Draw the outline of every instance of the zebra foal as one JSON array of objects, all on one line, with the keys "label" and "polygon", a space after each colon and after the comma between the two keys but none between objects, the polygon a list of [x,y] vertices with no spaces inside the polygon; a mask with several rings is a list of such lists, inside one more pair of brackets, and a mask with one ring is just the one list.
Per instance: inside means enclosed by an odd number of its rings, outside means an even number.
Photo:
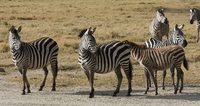
[{"label": "zebra foal", "polygon": [[86,29],[82,30],[80,34],[78,35],[81,39],[80,45],[79,48],[79,53],[78,62],[83,70],[84,70],[84,72],[87,77],[91,87],[91,92],[90,90],[89,98],[95,97],[94,96],[94,89],[93,85],[94,81],[94,73],[97,73],[102,74],[110,72],[114,69],[118,79],[118,83],[115,91],[112,96],[116,96],[120,89],[121,84],[123,76],[122,75],[121,70],[121,66],[125,72],[126,76],[128,80],[128,91],[127,96],[130,96],[130,94],[132,90],[131,84],[132,76],[132,66],[130,60],[130,51],[129,46],[119,41],[113,41],[98,45],[96,42],[96,41],[92,34],[95,32],[96,28],[93,29],[89,28],[90,29]]},{"label": "zebra foal", "polygon": [[192,9],[190,9],[190,24],[193,24],[194,21],[196,21],[197,30],[196,41],[197,43],[199,41],[199,37],[200,27],[200,11],[198,9],[194,8]]},{"label": "zebra foal", "polygon": [[[145,42],[145,44],[147,47],[148,48],[159,48],[171,45],[178,45],[184,47],[188,46],[187,45],[187,42],[184,36],[184,32],[183,34],[182,29],[184,28],[184,24],[179,27],[178,26],[177,24],[176,24],[170,35],[170,36],[167,40],[163,41],[162,41],[159,39],[153,37],[149,39]],[[162,88],[165,89],[164,85],[164,81],[166,76],[166,70],[163,70]],[[172,83],[174,86],[174,70],[172,67],[171,70]],[[157,71],[155,71],[155,74],[157,74]]]},{"label": "zebra foal", "polygon": [[34,69],[43,68],[45,75],[41,85],[39,91],[41,91],[45,85],[46,79],[48,74],[47,65],[50,64],[51,64],[53,78],[53,82],[52,91],[54,91],[56,90],[55,85],[56,87],[56,80],[58,69],[57,63],[58,49],[59,49],[57,44],[53,39],[46,37],[41,38],[31,42],[24,42],[19,39],[21,38],[18,34],[21,30],[21,26],[17,29],[16,30],[14,26],[12,26],[9,31],[9,41],[10,49],[12,56],[12,60],[15,65],[18,69],[19,71],[22,75],[23,80],[23,84],[22,95],[25,95],[25,90],[27,86],[27,93],[31,93],[30,86],[26,75],[27,71],[27,69]]},{"label": "zebra foal", "polygon": [[[185,60],[185,55],[184,51],[181,47],[177,45],[173,45],[160,48],[152,48],[148,49],[142,48],[138,45],[132,42],[126,41],[124,42],[130,46],[131,54],[131,56],[137,60],[144,69],[144,70],[148,72],[145,72],[146,78],[146,87],[145,94],[147,94],[147,92],[149,89],[149,84],[148,80],[149,78],[148,73],[149,73],[154,84],[155,90],[155,95],[159,94],[158,93],[157,81],[156,76],[154,78],[154,71],[157,70],[164,70],[169,68],[174,67],[177,69],[177,82],[175,87],[174,85],[175,92],[174,90],[174,94],[176,94],[178,90],[179,82],[180,78],[182,80],[183,75],[184,74],[181,68],[182,61],[184,63],[184,67],[188,70],[188,64],[186,58]],[[183,87],[183,81],[182,81],[181,82],[181,86],[179,92],[181,92]]]},{"label": "zebra foal", "polygon": [[165,35],[166,35],[168,39],[169,27],[169,23],[167,17],[166,19],[164,12],[163,14],[164,10],[165,9],[158,9],[156,12],[156,18],[153,19],[149,27],[149,30],[152,36],[157,38],[161,40],[163,39],[161,38]]}]

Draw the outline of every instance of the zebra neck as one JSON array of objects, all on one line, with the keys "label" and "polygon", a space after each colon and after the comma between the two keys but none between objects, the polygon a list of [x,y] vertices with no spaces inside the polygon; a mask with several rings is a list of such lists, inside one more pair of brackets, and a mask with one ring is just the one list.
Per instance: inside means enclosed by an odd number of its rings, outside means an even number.
[{"label": "zebra neck", "polygon": [[169,37],[171,38],[166,39],[168,40],[163,41],[163,43],[162,47],[172,45],[174,45],[173,40],[173,38]]},{"label": "zebra neck", "polygon": [[91,63],[95,64],[96,60],[96,55],[87,50],[83,50],[79,51],[79,53],[81,57],[80,63],[81,62],[80,64],[84,65],[84,67],[88,67],[86,66],[89,65]]},{"label": "zebra neck", "polygon": [[154,25],[156,28],[154,29],[156,29],[161,27],[161,22],[159,22],[157,18],[153,21],[155,21],[154,24]]},{"label": "zebra neck", "polygon": [[197,20],[200,24],[200,11],[198,9],[197,11],[197,16],[196,14]]}]

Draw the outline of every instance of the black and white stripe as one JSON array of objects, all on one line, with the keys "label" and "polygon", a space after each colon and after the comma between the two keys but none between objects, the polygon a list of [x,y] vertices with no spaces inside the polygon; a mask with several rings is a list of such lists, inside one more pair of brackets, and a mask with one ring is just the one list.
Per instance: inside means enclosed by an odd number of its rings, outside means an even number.
[{"label": "black and white stripe", "polygon": [[16,30],[14,26],[10,28],[9,33],[9,40],[10,48],[12,55],[12,60],[20,72],[23,76],[23,85],[22,94],[25,94],[25,85],[27,85],[28,93],[30,93],[30,86],[26,77],[26,73],[27,69],[34,69],[43,68],[45,75],[42,83],[39,90],[42,90],[43,86],[44,87],[46,79],[48,73],[47,66],[49,64],[51,64],[53,77],[53,82],[52,91],[55,91],[56,82],[55,82],[58,70],[57,62],[58,50],[58,46],[56,42],[53,39],[46,37],[41,38],[31,42],[24,42],[20,40],[20,36],[17,34],[21,31],[21,27],[20,27],[17,29]]},{"label": "black and white stripe", "polygon": [[132,74],[132,66],[130,62],[130,51],[129,46],[128,46],[122,42],[118,41],[112,41],[107,43],[101,44],[100,45],[96,44],[95,38],[91,35],[94,33],[95,29],[96,28],[92,29],[91,28],[89,29],[82,30],[82,31],[79,35],[79,36],[81,39],[79,50],[79,58],[78,58],[80,66],[81,66],[89,80],[91,87],[91,91],[89,96],[90,98],[94,97],[94,89],[93,87],[94,73],[101,73],[101,74],[110,72],[114,69],[118,79],[118,84],[116,90],[113,95],[113,96],[117,96],[116,95],[119,91],[122,79],[122,76],[120,68],[121,67],[123,68],[127,77],[128,81],[128,94],[129,96],[132,90],[131,86]]},{"label": "black and white stripe", "polygon": [[165,34],[168,38],[169,28],[169,23],[167,17],[166,19],[164,12],[163,14],[164,10],[165,9],[158,9],[156,13],[156,18],[154,18],[149,27],[149,30],[152,36],[157,38],[161,40],[162,40],[162,38]]},{"label": "black and white stripe", "polygon": [[[146,87],[145,94],[146,94],[149,89],[149,85],[148,80],[149,78],[148,73],[149,73],[153,81],[155,88],[155,92],[156,96],[158,94],[157,89],[157,80],[155,75],[154,77],[154,71],[157,70],[164,70],[173,67],[175,67],[177,71],[177,86],[174,86],[175,90],[174,94],[175,93],[176,94],[178,90],[179,82],[180,79],[183,80],[183,72],[181,68],[181,64],[184,63],[184,66],[187,70],[188,68],[187,60],[185,58],[185,54],[183,48],[177,45],[173,45],[167,46],[160,48],[150,48],[144,49],[146,48],[141,48],[141,46],[134,43],[133,42],[125,41],[130,47],[131,51],[131,56],[137,60],[140,64],[145,69],[146,79],[147,89]],[[183,87],[183,81],[181,81],[181,87],[179,91],[180,92],[182,91]]]},{"label": "black and white stripe", "polygon": [[[187,45],[187,42],[182,31],[181,30],[183,29],[184,25],[181,25],[179,28],[177,24],[176,24],[172,32],[171,33],[170,37],[166,40],[165,41],[161,41],[160,39],[153,37],[149,39],[145,42],[145,44],[147,47],[148,48],[159,48],[171,45],[178,45],[184,47],[188,46]],[[163,75],[162,84],[162,88],[165,89],[164,82],[166,75],[166,70],[163,70],[163,74],[161,75]],[[173,69],[171,71],[172,83],[174,86],[174,74]],[[155,74],[157,74],[157,71],[155,71]]]},{"label": "black and white stripe", "polygon": [[200,11],[198,9],[194,8],[192,9],[190,9],[190,24],[193,24],[194,21],[196,21],[197,29],[196,42],[200,41],[199,40],[200,24]]}]

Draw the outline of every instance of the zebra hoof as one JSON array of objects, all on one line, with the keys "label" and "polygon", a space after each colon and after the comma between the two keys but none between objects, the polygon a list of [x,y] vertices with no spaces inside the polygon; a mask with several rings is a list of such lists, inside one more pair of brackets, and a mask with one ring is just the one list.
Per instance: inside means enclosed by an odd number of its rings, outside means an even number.
[{"label": "zebra hoof", "polygon": [[113,97],[116,97],[117,95],[118,94],[113,94]]},{"label": "zebra hoof", "polygon": [[31,91],[27,91],[27,93],[31,93]]},{"label": "zebra hoof", "polygon": [[131,96],[130,92],[129,94],[128,92],[127,96]]},{"label": "zebra hoof", "polygon": [[155,93],[155,95],[158,95],[158,93]]},{"label": "zebra hoof", "polygon": [[176,90],[174,93],[175,94],[177,94]]},{"label": "zebra hoof", "polygon": [[25,95],[25,92],[22,92],[21,95]]},{"label": "zebra hoof", "polygon": [[56,91],[55,87],[54,89],[53,87],[51,91]]},{"label": "zebra hoof", "polygon": [[37,91],[42,91],[42,88],[41,88]]},{"label": "zebra hoof", "polygon": [[93,98],[95,96],[93,95],[89,95],[89,98]]}]

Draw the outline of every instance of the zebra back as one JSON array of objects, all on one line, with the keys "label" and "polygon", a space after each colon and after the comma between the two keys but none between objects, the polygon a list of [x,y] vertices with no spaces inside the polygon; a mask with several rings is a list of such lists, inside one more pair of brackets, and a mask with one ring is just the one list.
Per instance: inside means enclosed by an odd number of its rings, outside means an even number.
[{"label": "zebra back", "polygon": [[130,51],[129,46],[123,43],[124,42],[116,41],[112,41],[110,42],[109,42],[99,45],[99,55],[97,55],[96,60],[96,67],[97,73],[106,73],[116,69],[116,67],[120,65],[126,70],[130,70],[129,68],[130,62],[129,64],[130,60]]},{"label": "zebra back", "polygon": [[9,40],[10,48],[12,55],[12,60],[19,69],[25,68],[34,69],[41,68],[48,65],[49,63],[56,64],[57,66],[57,61],[58,49],[59,49],[57,44],[53,39],[46,37],[41,38],[31,42],[23,42],[20,40],[20,36],[17,34],[21,31],[21,27],[19,27],[17,31],[13,25],[10,30]]}]

